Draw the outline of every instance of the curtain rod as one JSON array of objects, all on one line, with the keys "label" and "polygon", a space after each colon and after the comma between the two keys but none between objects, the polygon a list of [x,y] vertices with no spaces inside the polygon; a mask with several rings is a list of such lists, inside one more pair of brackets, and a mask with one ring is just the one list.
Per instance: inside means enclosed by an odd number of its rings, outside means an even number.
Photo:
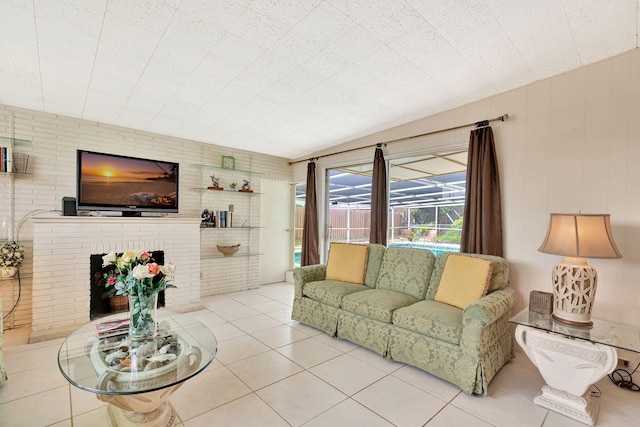
[{"label": "curtain rod", "polygon": [[329,154],[320,155],[313,158],[294,161],[288,163],[291,165],[302,162],[316,160],[322,158],[368,148],[379,147],[379,146],[412,139],[436,134],[473,126],[482,127],[488,126],[490,122],[499,121],[507,121],[509,117],[508,113],[503,115],[492,119],[461,125],[429,132],[413,136],[405,137],[365,146],[345,150]]}]

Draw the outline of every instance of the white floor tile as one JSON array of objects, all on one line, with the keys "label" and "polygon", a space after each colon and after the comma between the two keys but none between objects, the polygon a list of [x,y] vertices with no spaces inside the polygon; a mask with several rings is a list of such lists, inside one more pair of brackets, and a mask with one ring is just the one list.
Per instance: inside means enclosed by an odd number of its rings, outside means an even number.
[{"label": "white floor tile", "polygon": [[230,322],[235,326],[244,331],[248,333],[251,333],[274,327],[282,324],[281,322],[275,319],[264,314],[259,315],[250,317]]},{"label": "white floor tile", "polygon": [[222,342],[242,336],[247,335],[244,331],[229,323],[225,323],[223,324],[217,325],[210,327],[211,330],[214,334],[219,344]]},{"label": "white floor tile", "polygon": [[217,315],[228,321],[232,321],[258,315],[261,313],[247,306],[242,306],[241,308],[229,309],[223,309],[216,312]]},{"label": "white floor tile", "polygon": [[75,417],[84,413],[94,411],[99,408],[106,407],[108,404],[98,399],[96,394],[85,390],[80,389],[74,386],[70,386],[70,391],[72,414]]},{"label": "white floor tile", "polygon": [[[530,400],[520,398],[496,389],[492,389],[490,384],[489,389],[489,395],[485,397],[481,396],[470,396],[464,393],[460,393],[450,404],[485,421],[498,427],[511,427],[515,426],[524,427],[540,427],[547,414],[547,410],[535,404]],[[522,416],[526,413],[526,417]]]},{"label": "white floor tile", "polygon": [[252,290],[243,291],[226,294],[229,298],[240,303],[248,306],[254,304],[268,302],[273,300]]},{"label": "white floor tile", "polygon": [[[23,398],[0,404],[0,419],[2,427],[44,426],[70,419],[71,415],[69,393],[69,384],[39,393],[32,393]],[[0,393],[8,383],[8,382],[0,386]],[[9,381],[13,381],[12,377]]]},{"label": "white floor tile", "polygon": [[254,391],[291,376],[302,371],[301,367],[285,357],[273,351],[259,354],[228,365],[227,368],[231,371]]},{"label": "white floor tile", "polygon": [[[325,426],[355,426],[424,425],[428,427],[457,426],[577,427],[583,424],[534,404],[531,399],[538,394],[544,382],[537,370],[517,347],[517,358],[503,367],[490,384],[488,397],[465,395],[458,387],[413,367],[387,360],[376,353],[346,341],[334,338],[319,330],[291,320],[291,308],[286,306],[293,296],[293,284],[270,284],[250,291],[202,297],[205,308],[189,313],[211,329],[218,339],[221,351],[217,358],[202,372],[184,383],[170,398],[179,416],[176,426],[284,426],[288,425]],[[4,331],[2,348],[9,372],[9,381],[0,387],[0,426],[107,427],[106,405],[92,394],[69,385],[57,368],[57,352],[64,339],[28,344],[30,327]],[[603,395],[595,401],[600,405],[597,427],[635,426],[640,418],[640,394],[620,389],[604,378],[597,384]]]},{"label": "white floor tile", "polygon": [[285,310],[289,310],[292,308],[288,305],[278,301],[273,301],[272,300],[256,304],[252,304],[249,306],[253,309],[266,314]]},{"label": "white floor tile", "polygon": [[347,352],[357,349],[359,346],[348,341],[335,337],[333,337],[327,334],[322,334],[318,335],[315,335],[314,338],[339,350],[346,353]]},{"label": "white floor tile", "polygon": [[269,347],[256,339],[248,335],[245,335],[240,337],[232,339],[219,343],[216,359],[225,365],[271,350]]},{"label": "white floor tile", "polygon": [[252,333],[252,336],[274,349],[286,345],[305,339],[310,338],[307,335],[287,325],[282,325],[267,329]]},{"label": "white floor tile", "polygon": [[220,407],[185,421],[184,427],[287,427],[290,425],[266,404],[254,394],[251,394],[240,398]]},{"label": "white floor tile", "polygon": [[275,300],[290,297],[288,296],[293,295],[289,292],[266,286],[263,286],[255,290],[255,292],[260,294],[273,300]]},{"label": "white floor tile", "polygon": [[229,370],[223,367],[218,369],[204,372],[190,379],[184,383],[182,387],[177,390],[171,395],[170,400],[182,420],[184,421],[200,415],[243,396],[250,394],[251,390]]},{"label": "white floor tile", "polygon": [[375,368],[348,354],[344,354],[314,367],[308,370],[312,373],[338,389],[347,395],[350,396],[360,391],[387,375],[386,373]]},{"label": "white floor tile", "polygon": [[288,422],[294,426],[299,426],[346,399],[345,395],[316,377],[307,372],[302,372],[255,392],[262,399]]},{"label": "white floor tile", "polygon": [[460,388],[427,372],[421,370],[412,366],[406,365],[393,372],[392,375],[444,401],[449,402],[461,392]]},{"label": "white floor tile", "polygon": [[411,385],[392,376],[387,376],[353,396],[353,399],[365,406],[393,424],[401,426],[422,426],[444,407],[446,403]]},{"label": "white floor tile", "polygon": [[280,353],[299,365],[307,369],[340,355],[343,353],[336,349],[312,338],[310,338],[275,349]]},{"label": "white floor tile", "polygon": [[385,420],[378,415],[351,399],[347,399],[308,422],[304,424],[304,427],[324,427],[328,426],[337,427],[390,427],[394,425]]},{"label": "white floor tile", "polygon": [[[49,363],[38,368],[17,372],[9,376],[9,380],[0,386],[0,403],[3,403],[26,397],[61,387],[68,387],[69,384],[59,371],[57,365]],[[53,362],[57,361],[57,355]]]},{"label": "white floor tile", "polygon": [[16,374],[14,373],[41,367],[46,360],[48,365],[57,370],[57,357],[60,346],[58,345],[49,345],[47,346],[40,346],[33,349],[16,352],[7,353],[4,356],[8,375]]},{"label": "white floor tile", "polygon": [[374,367],[387,373],[391,373],[399,369],[404,366],[404,364],[386,359],[379,354],[371,350],[359,347],[347,353],[365,362]]},{"label": "white floor tile", "polygon": [[275,312],[265,313],[269,316],[275,318],[275,319],[280,321],[283,323],[295,323],[295,321],[291,319],[291,308]]},{"label": "white floor tile", "polygon": [[109,416],[107,409],[107,405],[104,405],[103,407],[95,409],[91,411],[82,413],[73,417],[73,427],[110,427]]},{"label": "white floor tile", "polygon": [[491,427],[491,424],[485,422],[455,407],[448,405],[433,417],[426,425],[426,427],[449,427],[453,426],[476,427]]},{"label": "white floor tile", "polygon": [[490,388],[494,390],[501,390],[527,400],[531,400],[540,393],[542,387],[545,383],[544,380],[537,369],[526,355],[520,351],[516,351],[516,358],[504,365],[490,383]]}]

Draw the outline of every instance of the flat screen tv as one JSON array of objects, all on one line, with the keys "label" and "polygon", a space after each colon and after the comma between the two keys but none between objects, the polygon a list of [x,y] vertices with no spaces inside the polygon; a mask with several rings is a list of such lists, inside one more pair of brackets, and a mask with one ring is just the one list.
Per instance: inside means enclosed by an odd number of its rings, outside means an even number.
[{"label": "flat screen tv", "polygon": [[179,188],[178,182],[179,170],[179,163],[131,157],[119,155],[77,150],[77,210],[82,211],[121,211],[123,216],[141,216],[142,212],[165,213],[177,213]]}]

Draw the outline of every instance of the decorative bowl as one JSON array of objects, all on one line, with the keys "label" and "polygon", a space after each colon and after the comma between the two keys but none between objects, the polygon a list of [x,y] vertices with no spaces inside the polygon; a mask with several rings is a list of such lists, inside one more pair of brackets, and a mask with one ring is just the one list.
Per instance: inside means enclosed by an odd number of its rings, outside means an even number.
[{"label": "decorative bowl", "polygon": [[219,252],[223,253],[224,256],[231,256],[235,254],[238,251],[241,244],[236,244],[232,245],[217,245],[217,248]]}]

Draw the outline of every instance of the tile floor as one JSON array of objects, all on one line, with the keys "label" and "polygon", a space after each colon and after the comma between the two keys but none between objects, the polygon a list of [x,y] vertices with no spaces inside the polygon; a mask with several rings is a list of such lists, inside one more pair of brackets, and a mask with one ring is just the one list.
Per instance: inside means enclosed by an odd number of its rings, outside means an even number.
[{"label": "tile floor", "polygon": [[[170,399],[179,414],[178,425],[186,427],[209,426],[304,426],[308,427],[331,426],[429,426],[578,427],[582,424],[533,404],[532,400],[544,382],[525,354],[518,352],[516,359],[505,366],[491,383],[488,397],[467,396],[456,387],[415,368],[383,359],[370,351],[290,320],[293,289],[291,284],[281,283],[264,286],[258,289],[205,298],[206,309],[190,313],[212,329],[219,341],[219,352],[214,362],[204,371],[184,384]],[[0,387],[0,423],[1,427],[74,426],[100,427],[108,425],[105,405],[92,394],[69,385],[57,368],[57,355],[62,339],[27,345],[28,330],[5,331],[3,349],[10,379]],[[601,391],[598,427],[640,426],[640,394],[618,389],[606,378],[597,384]]]}]

